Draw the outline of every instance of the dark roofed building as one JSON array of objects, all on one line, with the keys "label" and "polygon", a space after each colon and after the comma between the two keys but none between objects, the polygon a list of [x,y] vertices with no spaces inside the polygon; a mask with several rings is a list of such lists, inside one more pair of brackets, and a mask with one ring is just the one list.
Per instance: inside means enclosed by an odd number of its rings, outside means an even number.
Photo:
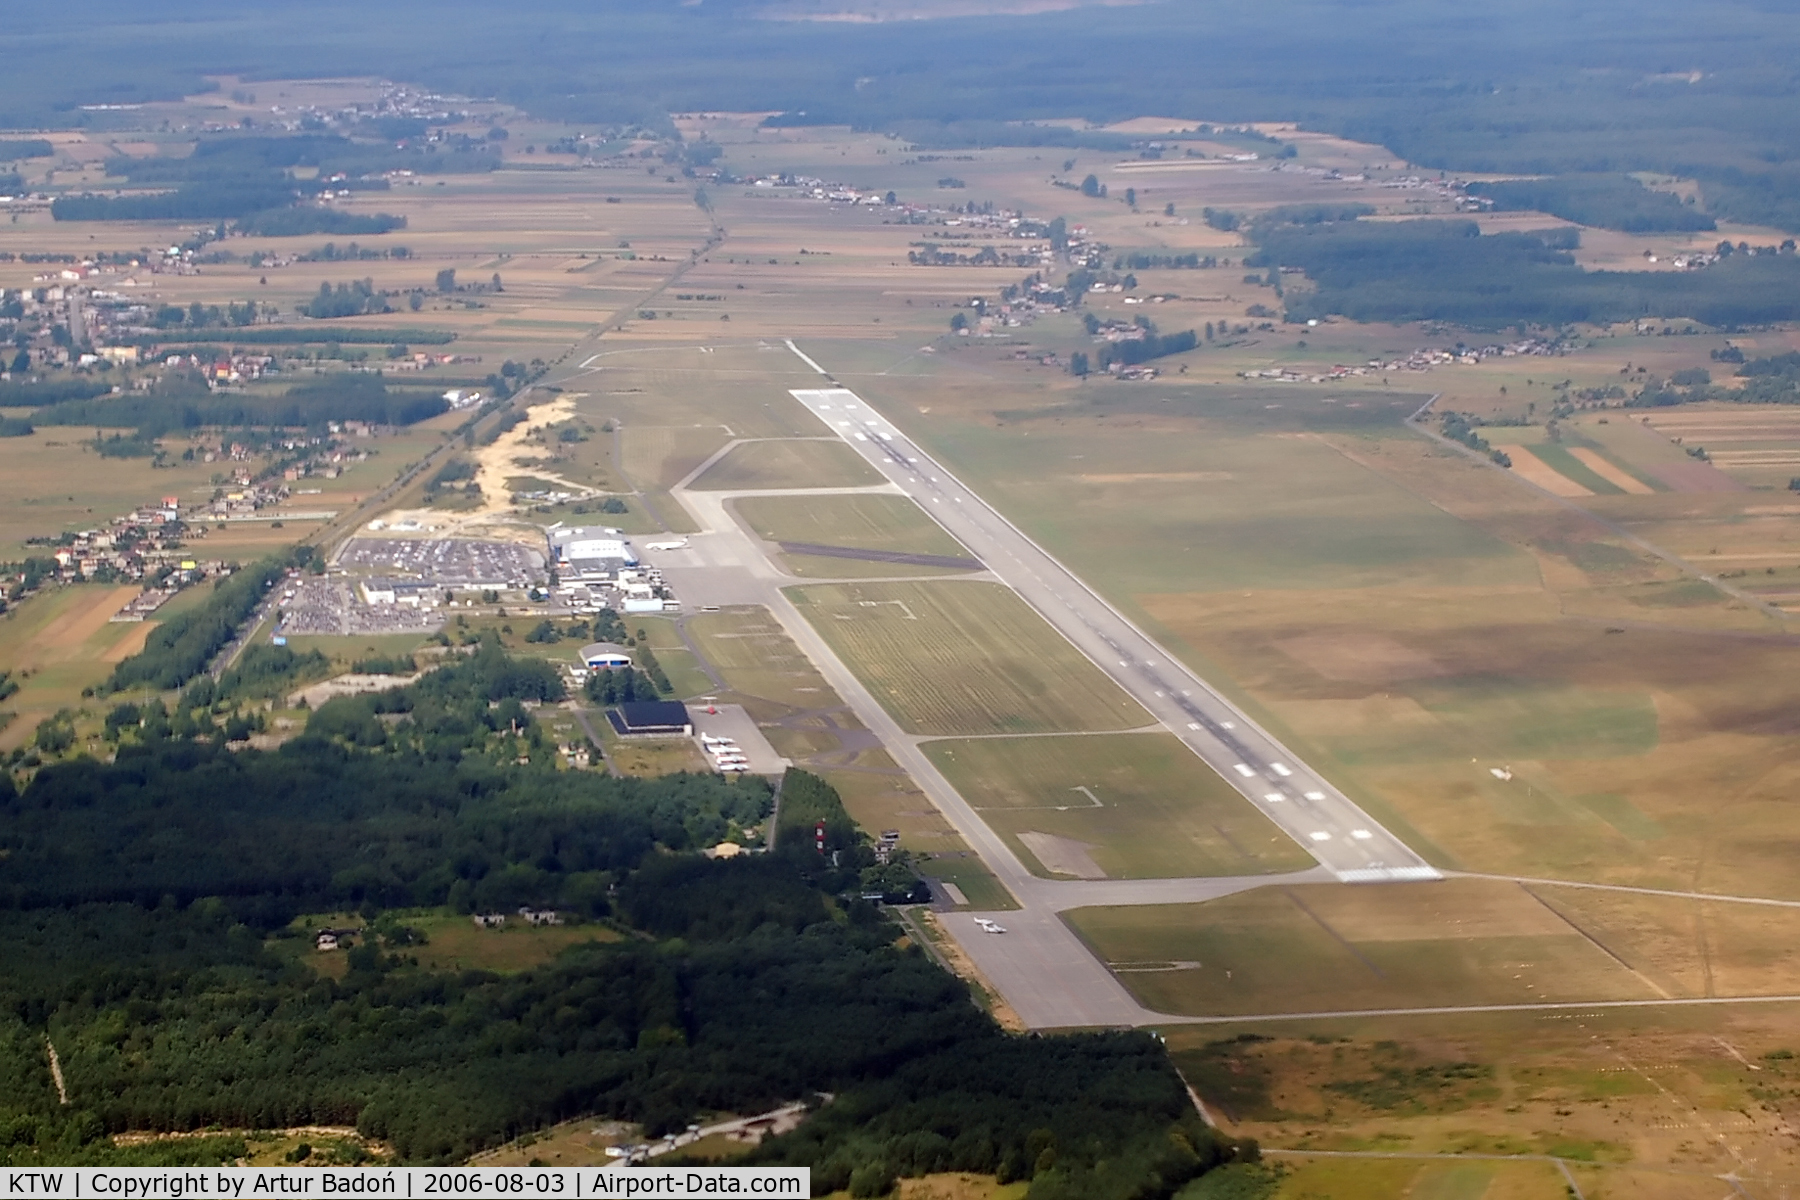
[{"label": "dark roofed building", "polygon": [[650,702],[626,702],[607,710],[607,718],[619,736],[692,736],[692,726],[685,704],[673,701],[654,701]]}]

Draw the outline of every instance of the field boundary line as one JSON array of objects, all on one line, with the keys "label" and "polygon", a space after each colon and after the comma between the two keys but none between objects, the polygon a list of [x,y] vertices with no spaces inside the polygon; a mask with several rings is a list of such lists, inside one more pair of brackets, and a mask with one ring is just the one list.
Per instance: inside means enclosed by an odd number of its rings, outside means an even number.
[{"label": "field boundary line", "polygon": [[1533,1012],[1558,1013],[1620,1009],[1710,1006],[1746,1004],[1800,1004],[1800,993],[1713,997],[1682,997],[1666,999],[1638,999],[1425,1006],[1406,1008],[1386,1008],[1210,1015],[1154,1013],[1153,1019],[1143,1022],[1143,1026],[1154,1027],[1161,1024],[1220,1025],[1273,1022],[1363,1019],[1374,1017],[1445,1016],[1484,1013]]},{"label": "field boundary line", "polygon": [[1387,976],[1355,945],[1327,922],[1289,888],[1282,888],[1283,894],[1322,930],[1379,979],[1386,980]]},{"label": "field boundary line", "polygon": [[1634,967],[1620,955],[1562,911],[1532,890],[1530,885],[1518,883],[1519,889],[1605,955],[1636,978],[1652,991],[1665,998],[1670,998],[1670,992]]},{"label": "field boundary line", "polygon": [[1407,421],[1408,425],[1429,439],[1482,466],[1499,472],[1567,510],[1582,515],[1615,536],[1646,552],[1720,592],[1769,616],[1785,629],[1788,615],[1784,610],[1706,572],[1679,556],[1631,532],[1623,526],[1570,499],[1558,495],[1431,428],[1421,418],[1439,396],[1435,396]]},{"label": "field boundary line", "polygon": [[1770,898],[1693,892],[1624,885],[1538,878],[1476,872],[1444,871],[1446,878],[1462,878],[1509,882],[1531,886],[1562,887],[1591,890],[1610,891],[1701,901],[1755,905],[1786,908],[1800,908],[1800,900],[1785,900]]}]

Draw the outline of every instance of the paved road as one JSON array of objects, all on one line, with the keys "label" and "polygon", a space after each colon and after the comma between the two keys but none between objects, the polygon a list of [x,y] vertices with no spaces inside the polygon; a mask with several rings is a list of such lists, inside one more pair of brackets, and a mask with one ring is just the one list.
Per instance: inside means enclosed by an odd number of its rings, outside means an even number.
[{"label": "paved road", "polygon": [[[909,495],[1190,749],[1343,882],[1438,879],[1438,872],[1215,690],[1182,665],[1048,553],[998,513],[850,390],[835,386],[792,393],[905,494]],[[789,342],[790,348],[823,376],[826,371]]]}]

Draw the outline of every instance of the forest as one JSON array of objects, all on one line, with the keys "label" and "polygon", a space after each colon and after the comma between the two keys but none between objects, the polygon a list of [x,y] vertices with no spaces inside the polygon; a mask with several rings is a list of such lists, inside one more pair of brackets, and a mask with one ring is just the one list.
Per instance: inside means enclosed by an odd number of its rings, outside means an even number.
[{"label": "forest", "polygon": [[[782,835],[773,853],[713,861],[695,852],[729,834],[752,842],[774,799],[766,782],[686,774],[643,780],[561,768],[529,705],[560,695],[560,678],[542,661],[512,659],[490,640],[395,692],[329,701],[279,751],[225,750],[198,690],[120,721],[118,761],[77,760],[43,768],[20,793],[0,774],[0,850],[5,853],[0,995],[0,1164],[223,1160],[243,1151],[232,1130],[350,1123],[412,1162],[445,1162],[553,1122],[589,1113],[639,1121],[653,1134],[682,1127],[700,1111],[756,1112],[796,1098],[820,1105],[798,1132],[766,1142],[750,1161],[811,1165],[817,1190],[885,1195],[896,1176],[960,1169],[1031,1181],[1032,1196],[1158,1200],[1214,1166],[1258,1157],[1254,1143],[1232,1143],[1201,1124],[1159,1041],[1143,1033],[1100,1033],[1053,1039],[1007,1035],[859,893],[873,853],[828,783],[796,770],[783,782]],[[547,964],[513,974],[420,967],[414,913],[548,905],[626,936],[575,946]],[[342,980],[315,974],[304,913],[337,911],[360,923]],[[189,1131],[212,1126],[219,1136],[115,1150],[105,1135],[126,1130]],[[71,1098],[59,1105],[46,1067],[44,1038],[56,1045]],[[824,855],[809,836],[819,820],[828,830]]]},{"label": "forest", "polygon": [[1602,323],[1643,318],[1687,318],[1728,330],[1800,318],[1800,258],[1789,245],[1727,254],[1705,269],[1676,272],[1585,271],[1574,260],[1577,231],[1482,234],[1473,221],[1427,219],[1392,223],[1341,221],[1311,225],[1253,226],[1258,252],[1244,259],[1246,266],[1302,267],[1316,290],[1286,292],[1286,317],[1293,322],[1338,315],[1361,321],[1444,320],[1477,330],[1516,325],[1558,326],[1576,322]]},{"label": "forest", "polygon": [[[491,171],[499,161],[491,152],[454,150],[440,154],[356,141],[340,135],[306,134],[283,136],[233,134],[201,138],[187,156],[117,157],[106,162],[107,173],[137,186],[171,189],[114,196],[87,193],[60,197],[52,203],[52,216],[59,221],[122,220],[232,220],[236,232],[272,236],[295,236],[314,233],[379,235],[405,226],[405,218],[390,214],[351,214],[299,203],[319,194],[333,174],[354,175],[329,184],[333,190],[388,190],[389,183],[379,172],[403,168],[419,173]],[[311,179],[290,174],[296,168],[309,168]]]},{"label": "forest", "polygon": [[1586,226],[1633,232],[1689,232],[1714,230],[1717,224],[1713,217],[1671,193],[1652,190],[1626,174],[1580,174],[1556,176],[1543,179],[1469,183],[1467,192],[1492,199],[1494,211],[1540,211]]},{"label": "forest", "polygon": [[[1800,146],[1789,89],[1800,33],[1784,6],[1734,0],[1699,6],[1670,0],[1608,1],[1572,9],[1535,0],[1473,10],[1408,0],[1349,5],[1309,0],[1208,11],[1202,20],[1185,4],[1096,5],[1049,13],[863,24],[760,19],[767,4],[538,0],[527,10],[403,0],[377,9],[330,0],[306,9],[226,10],[194,0],[159,5],[153,21],[122,0],[72,0],[72,6],[21,14],[0,35],[11,68],[0,84],[0,126],[109,128],[133,116],[82,108],[196,94],[227,69],[245,78],[372,75],[506,101],[543,118],[605,128],[670,131],[669,112],[709,109],[781,112],[785,121],[885,129],[916,145],[1030,144],[1113,155],[1118,134],[1048,124],[1075,115],[1100,123],[1160,112],[1215,124],[1284,121],[1389,147],[1408,162],[1437,170],[1545,175],[1660,173],[1700,180],[1703,211],[1719,218],[1800,230]],[[397,153],[398,130],[366,122],[370,152]],[[601,43],[633,47],[598,69],[589,49]],[[408,168],[437,157],[408,147]]]}]

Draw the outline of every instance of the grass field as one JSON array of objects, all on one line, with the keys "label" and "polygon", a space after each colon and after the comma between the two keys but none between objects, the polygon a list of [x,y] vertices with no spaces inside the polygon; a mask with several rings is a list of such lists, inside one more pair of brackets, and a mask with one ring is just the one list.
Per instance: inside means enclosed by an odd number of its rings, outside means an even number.
[{"label": "grass field", "polygon": [[600,924],[532,927],[510,923],[499,929],[478,929],[467,916],[443,914],[406,922],[426,933],[428,943],[407,952],[418,957],[422,966],[451,970],[479,969],[504,973],[516,973],[546,963],[572,945],[621,941],[622,935]]},{"label": "grass field", "polygon": [[1144,1004],[1162,1011],[1202,1015],[1353,1010],[1435,1005],[1656,998],[1656,990],[1531,898],[1488,895],[1494,889],[1457,882],[1432,890],[1297,887],[1261,889],[1199,906],[1078,910],[1068,919]]},{"label": "grass field", "polygon": [[65,707],[78,709],[83,705],[82,690],[104,680],[118,661],[140,648],[155,623],[109,623],[109,618],[140,589],[102,585],[83,585],[49,588],[0,616],[0,668],[10,671],[20,690],[0,703],[0,711],[16,714],[0,728],[0,751],[30,742],[39,722]]},{"label": "grass field", "polygon": [[735,447],[697,479],[692,486],[702,490],[764,490],[802,488],[855,487],[882,483],[881,477],[851,447],[836,439],[824,440],[766,440],[745,442]]},{"label": "grass field", "polygon": [[[1800,1164],[1788,1127],[1800,1078],[1793,1052],[1800,1035],[1800,1007],[1759,1004],[1730,1009],[1654,1009],[1373,1018],[1201,1029],[1172,1027],[1166,1033],[1175,1061],[1213,1115],[1228,1131],[1292,1149],[1276,1160],[1296,1169],[1308,1150],[1395,1155],[1388,1165],[1407,1183],[1401,1164],[1454,1166],[1474,1156],[1555,1156],[1564,1159],[1586,1196],[1707,1200],[1718,1195],[1719,1174],[1739,1175],[1749,1196],[1777,1198]],[[1301,1178],[1320,1188],[1340,1168],[1347,1186],[1380,1169],[1382,1159],[1323,1159]],[[1405,1192],[1324,1189],[1277,1194],[1387,1197]]]},{"label": "grass field", "polygon": [[[760,537],[772,542],[795,542],[862,550],[967,558],[969,552],[908,497],[879,494],[810,497],[745,497],[733,502],[738,513]],[[783,554],[780,559],[794,575],[843,578],[906,575],[933,575],[953,572],[953,568],[798,554]]]},{"label": "grass field", "polygon": [[946,582],[808,586],[788,590],[796,605],[898,720],[912,732],[933,735],[1127,729],[1149,723],[1149,716],[1009,590],[994,584]]},{"label": "grass field", "polygon": [[175,495],[186,505],[209,500],[213,490],[209,481],[217,466],[206,464],[179,464],[171,469],[154,469],[149,458],[103,459],[89,444],[98,431],[88,427],[44,426],[30,436],[0,438],[0,510],[8,515],[0,536],[0,561],[12,561],[43,551],[26,547],[23,539],[34,536],[55,536],[67,530],[102,527],[113,517],[164,496]]},{"label": "grass field", "polygon": [[1166,1011],[1209,1015],[1468,1004],[1786,994],[1800,961],[1790,947],[1800,932],[1800,911],[1640,895],[1462,879],[1420,887],[1310,886],[1266,888],[1202,905],[1080,910],[1069,919],[1147,1005]]},{"label": "grass field", "polygon": [[804,655],[764,608],[734,609],[689,617],[684,624],[705,659],[719,672],[732,692],[775,706],[760,712],[751,704],[752,714],[761,719],[781,715],[787,710],[807,710],[824,706],[836,708],[841,702]]},{"label": "grass field", "polygon": [[1413,1200],[1561,1200],[1568,1195],[1563,1175],[1549,1162],[1498,1163],[1494,1162],[1366,1161],[1335,1159],[1292,1160],[1282,1155],[1279,1185],[1269,1195],[1269,1200],[1308,1200],[1327,1196],[1334,1200],[1385,1200],[1403,1196]]},{"label": "grass field", "polygon": [[988,824],[1003,835],[1040,874],[1052,874],[1018,835],[1035,831],[1090,846],[1089,857],[1110,878],[1228,875],[1306,869],[1314,860],[1172,736],[1156,733],[1101,736],[961,740],[927,743],[926,752]]},{"label": "grass field", "polygon": [[598,711],[593,716],[595,728],[601,732],[605,741],[604,752],[610,766],[624,775],[650,777],[682,772],[711,773],[714,769],[691,738],[653,739],[622,739],[611,735],[610,726]]},{"label": "grass field", "polygon": [[[1417,405],[1376,390],[1236,387],[1167,377],[1146,385],[1072,380],[973,345],[956,351],[984,369],[979,385],[932,359],[857,381],[864,394],[1090,582],[1419,850],[1446,867],[1800,897],[1773,847],[1793,836],[1773,797],[1793,774],[1782,733],[1796,651],[1766,616],[1655,559],[1597,522],[1404,430],[1397,419]],[[1687,457],[1681,448],[1614,413],[1603,427],[1594,413],[1567,422],[1566,448],[1590,450],[1645,489],[1583,498],[1602,514],[1780,603],[1800,601],[1800,502],[1780,493],[1684,492],[1652,473]],[[833,369],[873,368],[878,346],[830,354]]]}]

